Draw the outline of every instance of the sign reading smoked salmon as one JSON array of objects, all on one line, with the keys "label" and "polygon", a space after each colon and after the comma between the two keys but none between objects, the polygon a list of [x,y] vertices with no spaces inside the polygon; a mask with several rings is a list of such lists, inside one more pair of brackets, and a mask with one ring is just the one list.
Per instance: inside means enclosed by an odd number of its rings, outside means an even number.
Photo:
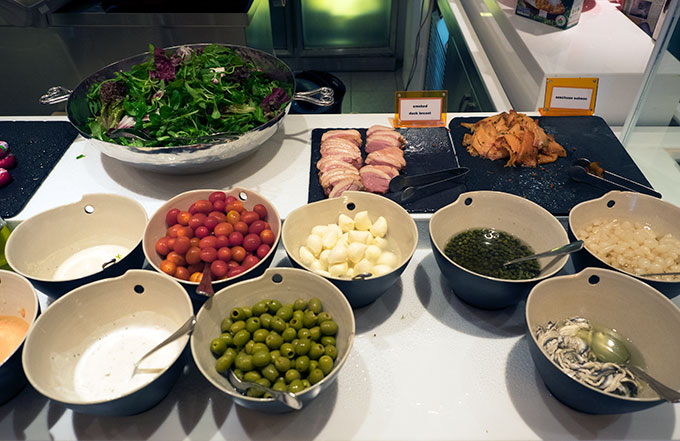
[{"label": "sign reading smoked salmon", "polygon": [[446,106],[448,91],[400,91],[395,93],[395,114],[394,125],[397,127],[430,127],[445,126],[446,120]]},{"label": "sign reading smoked salmon", "polygon": [[549,116],[572,115],[593,115],[594,113],[598,82],[598,78],[548,78],[546,81],[546,87],[544,108],[539,109],[540,115]]}]

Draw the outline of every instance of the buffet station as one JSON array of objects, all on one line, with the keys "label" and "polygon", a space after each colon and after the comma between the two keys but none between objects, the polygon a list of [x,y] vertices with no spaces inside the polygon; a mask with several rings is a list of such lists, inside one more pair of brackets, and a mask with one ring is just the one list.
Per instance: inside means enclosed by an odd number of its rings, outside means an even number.
[{"label": "buffet station", "polygon": [[393,114],[287,115],[291,100],[333,102],[328,90],[297,94],[290,69],[275,57],[251,48],[224,45],[193,45],[153,50],[115,63],[84,79],[73,91],[53,89],[45,101],[67,100],[65,117],[1,117],[0,215],[6,222],[0,293],[0,434],[16,439],[636,439],[680,439],[678,419],[680,349],[673,343],[680,334],[680,313],[674,299],[680,291],[680,210],[663,184],[663,170],[622,147],[614,131],[598,116],[535,116],[509,110],[496,114],[448,114],[444,126],[395,128]]}]

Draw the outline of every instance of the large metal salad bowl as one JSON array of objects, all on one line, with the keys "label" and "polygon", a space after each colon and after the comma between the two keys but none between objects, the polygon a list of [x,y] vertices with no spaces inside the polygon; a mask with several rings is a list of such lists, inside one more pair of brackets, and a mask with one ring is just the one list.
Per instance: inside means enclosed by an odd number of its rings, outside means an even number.
[{"label": "large metal salad bowl", "polygon": [[[217,169],[234,162],[253,152],[273,135],[282,123],[293,99],[326,106],[333,104],[333,91],[329,88],[294,94],[277,115],[265,123],[240,135],[227,139],[210,140],[188,145],[168,147],[139,147],[122,145],[93,138],[88,127],[88,119],[93,116],[87,101],[87,93],[92,85],[103,80],[114,78],[116,72],[128,71],[131,67],[146,62],[152,55],[150,51],[112,63],[85,79],[72,91],[59,87],[53,87],[41,99],[42,104],[53,104],[67,100],[66,109],[69,120],[84,138],[106,155],[136,167],[160,172],[177,174],[201,172]],[[287,64],[270,54],[256,49],[240,46],[219,44],[234,50],[246,61],[250,61],[270,78],[289,85],[295,92],[295,79],[293,73]],[[194,50],[203,48],[211,44],[198,44],[182,45]],[[167,51],[173,51],[181,46],[166,48]]]}]

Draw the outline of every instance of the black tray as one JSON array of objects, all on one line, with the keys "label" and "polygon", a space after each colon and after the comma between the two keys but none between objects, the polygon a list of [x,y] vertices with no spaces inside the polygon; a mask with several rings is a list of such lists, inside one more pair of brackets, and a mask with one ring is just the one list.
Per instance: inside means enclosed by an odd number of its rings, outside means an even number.
[{"label": "black tray", "polygon": [[0,217],[9,218],[17,215],[24,207],[76,137],[78,133],[69,122],[58,121],[0,121],[0,139],[9,143],[10,152],[15,155],[17,162],[16,167],[10,171],[12,182],[0,189]]},{"label": "black tray", "polygon": [[[407,165],[401,174],[406,175],[419,174],[457,167],[458,163],[456,156],[452,148],[448,131],[444,126],[437,128],[415,128],[397,129],[407,140],[404,150],[404,154]],[[401,204],[408,212],[417,213],[431,213],[444,206],[456,200],[459,194],[465,191],[465,186],[461,185],[417,200]],[[320,151],[321,137],[327,131],[336,129],[328,128],[324,129],[313,129],[312,134],[312,142],[308,202],[314,202],[327,198],[319,182],[316,164],[321,157]],[[389,193],[385,196],[397,202],[398,194]],[[355,129],[360,132],[365,145],[366,129]],[[365,155],[362,149],[362,155],[365,160]]]},{"label": "black tray", "polygon": [[581,202],[600,197],[609,190],[568,179],[567,171],[577,158],[584,157],[592,161],[599,161],[602,167],[609,171],[645,185],[650,186],[647,180],[606,123],[602,118],[594,116],[553,116],[535,118],[541,127],[566,149],[567,156],[549,164],[545,164],[535,168],[521,167],[505,167],[506,159],[500,159],[495,161],[471,156],[462,144],[464,135],[471,132],[459,124],[463,123],[475,123],[483,117],[453,118],[450,123],[451,134],[460,166],[471,168],[466,180],[467,189],[471,191],[482,190],[503,191],[524,197],[539,204],[554,215],[561,216],[567,215],[574,206]]}]

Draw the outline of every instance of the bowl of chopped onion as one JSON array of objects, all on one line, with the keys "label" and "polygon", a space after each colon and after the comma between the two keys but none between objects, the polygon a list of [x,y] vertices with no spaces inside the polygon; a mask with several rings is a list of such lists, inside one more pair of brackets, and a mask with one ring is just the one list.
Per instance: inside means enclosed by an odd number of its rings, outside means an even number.
[{"label": "bowl of chopped onion", "polygon": [[569,217],[570,234],[578,240],[583,240],[585,245],[583,250],[572,255],[575,268],[579,270],[589,266],[595,266],[613,269],[643,280],[670,298],[680,294],[680,275],[662,275],[666,273],[680,273],[680,224],[676,223],[680,215],[680,207],[654,197],[634,192],[611,191],[600,198],[580,203],[571,210]]},{"label": "bowl of chopped onion", "polygon": [[390,288],[399,278],[414,254],[418,239],[417,227],[412,217],[398,204],[382,196],[364,192],[349,191],[338,197],[307,204],[292,211],[283,224],[281,239],[287,254],[294,266],[312,271],[328,279],[344,293],[352,307],[357,308],[370,304]]}]

